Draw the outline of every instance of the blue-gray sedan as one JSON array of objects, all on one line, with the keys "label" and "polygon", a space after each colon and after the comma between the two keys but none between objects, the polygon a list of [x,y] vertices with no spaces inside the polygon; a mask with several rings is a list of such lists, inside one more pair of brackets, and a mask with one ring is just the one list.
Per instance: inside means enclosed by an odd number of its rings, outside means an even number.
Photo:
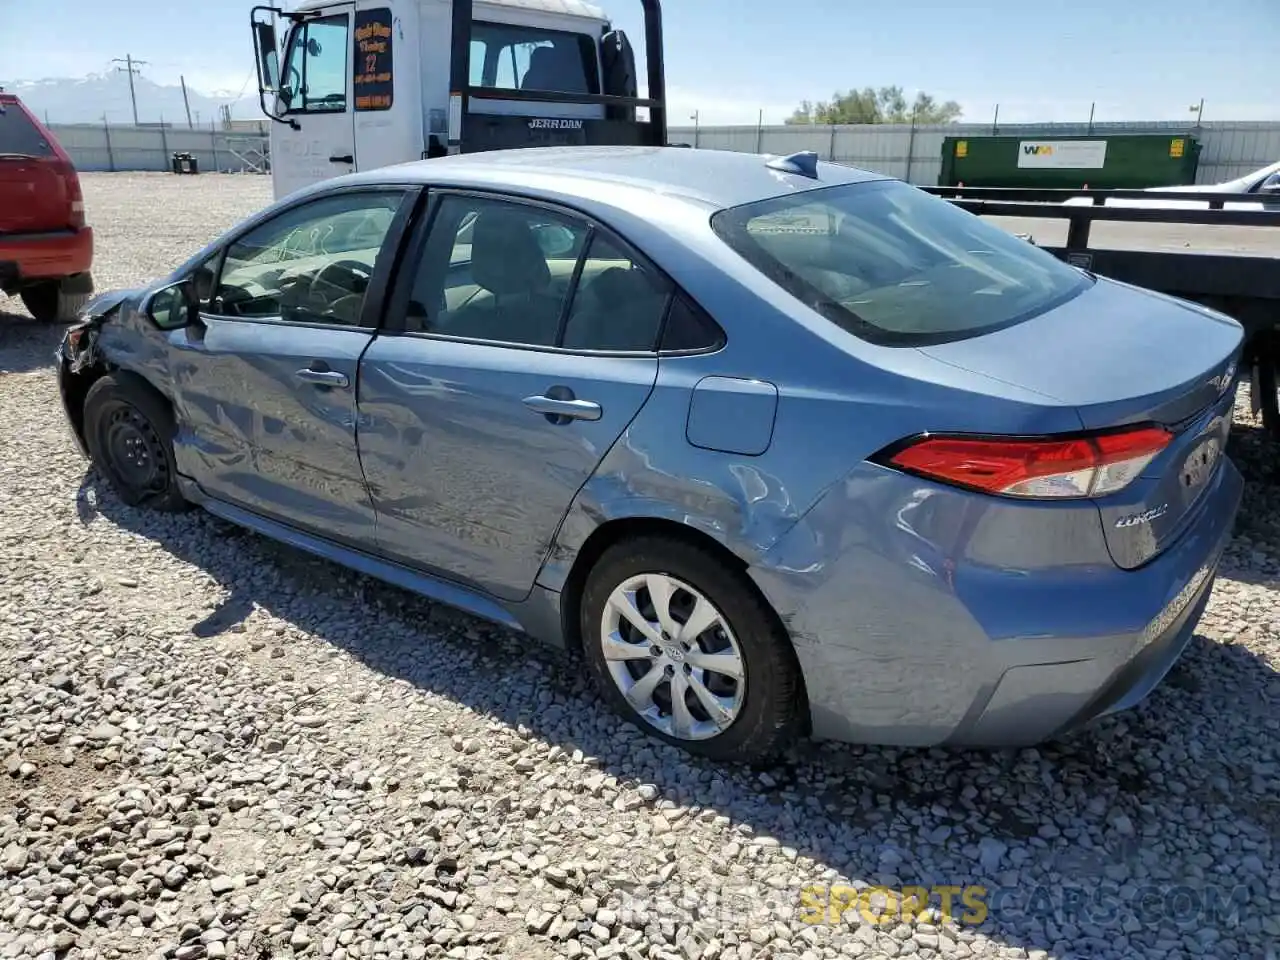
[{"label": "blue-gray sedan", "polygon": [[60,380],[68,419],[83,449],[125,503],[173,511],[194,505],[265,535],[581,653],[607,704],[660,738],[714,758],[763,758],[797,735],[905,745],[1020,745],[1046,740],[1143,699],[1178,658],[1206,604],[1243,485],[1224,453],[1243,332],[1229,317],[1089,274],[907,183],[804,156],[781,158],[688,149],[542,148],[433,159],[334,179],[285,198],[238,226],[151,287],[99,296],[59,348]]}]

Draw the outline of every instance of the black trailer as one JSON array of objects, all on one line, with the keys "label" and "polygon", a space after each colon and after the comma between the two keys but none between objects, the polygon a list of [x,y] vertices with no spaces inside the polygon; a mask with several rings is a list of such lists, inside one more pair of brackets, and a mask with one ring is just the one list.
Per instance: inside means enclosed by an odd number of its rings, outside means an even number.
[{"label": "black trailer", "polygon": [[[1090,272],[1203,304],[1236,318],[1246,330],[1245,360],[1240,374],[1251,382],[1253,400],[1269,433],[1280,439],[1280,397],[1277,392],[1277,374],[1280,367],[1280,230],[1269,250],[1223,252],[1210,249],[1211,240],[1183,249],[1126,249],[1091,244],[1091,231],[1096,222],[1217,227],[1280,228],[1280,202],[1235,194],[1165,191],[1155,194],[1140,190],[1072,190],[1027,188],[938,186],[921,188],[978,215],[1006,218],[1066,221],[1066,239],[1060,246],[1031,241],[1066,261]],[[1204,206],[1183,209],[1154,206],[1167,201],[1193,201]],[[1107,200],[1141,200],[1152,206],[1105,206]],[[1065,199],[1091,197],[1093,204],[1064,204]]]}]

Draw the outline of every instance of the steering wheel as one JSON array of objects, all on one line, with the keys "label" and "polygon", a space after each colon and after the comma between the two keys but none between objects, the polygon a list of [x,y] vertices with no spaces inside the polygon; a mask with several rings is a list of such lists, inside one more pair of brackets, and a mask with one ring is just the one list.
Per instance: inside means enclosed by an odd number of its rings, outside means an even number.
[{"label": "steering wheel", "polygon": [[337,306],[345,301],[350,302],[353,298],[358,302],[362,300],[371,280],[372,269],[365,264],[355,260],[348,259],[331,262],[318,271],[310,280],[307,287],[307,297],[315,313],[320,316],[329,317],[335,314]]},{"label": "steering wheel", "polygon": [[300,73],[297,67],[291,65],[288,67],[289,83],[287,86],[283,85],[281,90],[277,92],[285,95],[281,98],[285,100],[286,107],[292,107],[294,99],[301,95],[301,85],[302,81]]}]

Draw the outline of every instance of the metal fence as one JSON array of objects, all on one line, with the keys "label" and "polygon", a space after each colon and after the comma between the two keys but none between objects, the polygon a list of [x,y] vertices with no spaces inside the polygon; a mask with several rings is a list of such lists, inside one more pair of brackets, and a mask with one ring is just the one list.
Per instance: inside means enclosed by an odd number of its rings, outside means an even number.
[{"label": "metal fence", "polygon": [[670,129],[669,140],[702,148],[783,155],[803,151],[815,151],[822,158],[847,163],[922,185],[936,185],[941,172],[941,152],[944,139],[949,136],[1009,135],[1038,137],[1160,132],[1194,135],[1203,143],[1196,182],[1212,183],[1230,179],[1280,160],[1280,122],[1238,122],[1220,121],[1195,125],[1167,122],[1023,125],[1001,124],[996,129],[990,124],[821,126],[805,125],[730,127],[682,127]]},{"label": "metal fence", "polygon": [[263,173],[269,171],[268,136],[251,130],[204,130],[173,127],[93,124],[51,124],[51,129],[80,171],[170,171],[173,153],[190,154],[202,171]]},{"label": "metal fence", "polygon": [[[935,185],[941,173],[941,146],[946,136],[1020,135],[1033,137],[1154,132],[1193,134],[1203,143],[1196,182],[1209,183],[1230,179],[1280,159],[1280,122],[1220,122],[1206,122],[1198,128],[1181,123],[1053,124],[1044,125],[980,124],[924,125],[679,127],[670,130],[670,140],[708,149],[779,154],[813,150],[821,157],[859,166],[922,185]],[[82,171],[169,171],[174,152],[190,153],[202,170],[230,172],[265,172],[269,170],[268,134],[250,129],[212,131],[153,126],[139,127],[97,124],[69,125],[53,124],[52,129]]]}]

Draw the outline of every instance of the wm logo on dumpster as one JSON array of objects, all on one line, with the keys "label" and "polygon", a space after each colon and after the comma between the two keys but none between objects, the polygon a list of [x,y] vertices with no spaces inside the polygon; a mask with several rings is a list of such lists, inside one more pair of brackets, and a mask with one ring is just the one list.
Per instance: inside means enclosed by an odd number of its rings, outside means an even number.
[{"label": "wm logo on dumpster", "polygon": [[1053,146],[1045,144],[1025,144],[1023,147],[1023,154],[1033,156],[1049,156],[1053,154],[1054,150]]}]

